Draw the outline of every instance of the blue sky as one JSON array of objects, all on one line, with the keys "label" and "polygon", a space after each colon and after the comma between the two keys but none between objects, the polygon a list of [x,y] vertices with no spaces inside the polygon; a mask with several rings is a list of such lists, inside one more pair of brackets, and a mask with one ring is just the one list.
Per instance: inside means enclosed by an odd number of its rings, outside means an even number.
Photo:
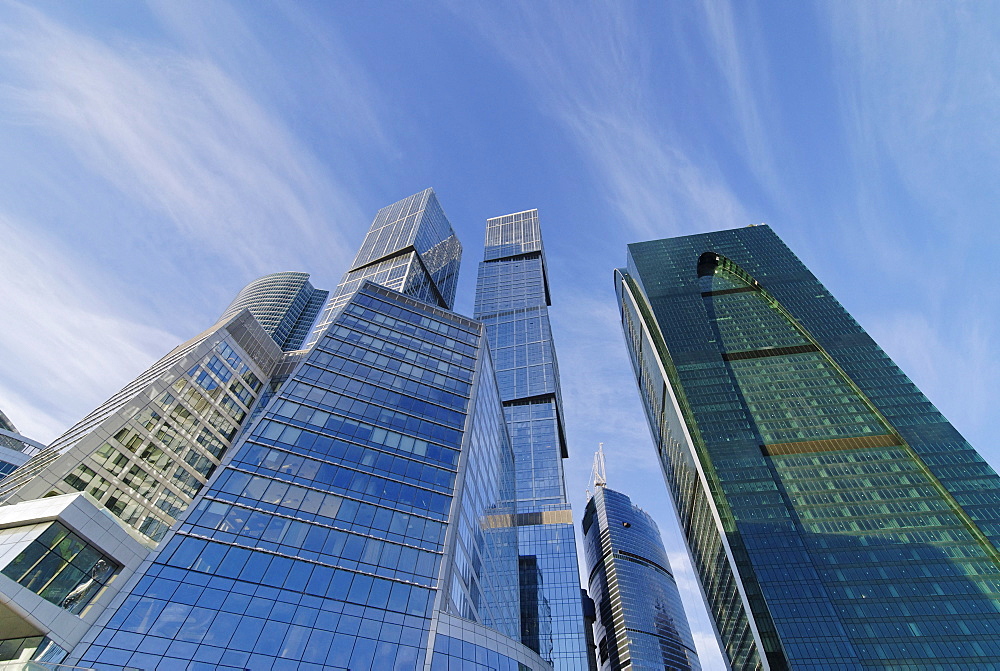
[{"label": "blue sky", "polygon": [[466,250],[459,311],[469,313],[486,217],[538,207],[546,240],[570,442],[567,484],[580,511],[596,444],[606,445],[610,485],[627,493],[660,521],[707,668],[718,668],[719,658],[676,531],[626,360],[614,302],[611,269],[624,262],[626,242],[768,222],[994,467],[1000,463],[994,428],[998,393],[1000,304],[990,286],[999,241],[997,179],[1000,174],[1000,6],[993,3],[559,3],[135,2],[0,2],[0,406],[26,435],[49,441],[177,343],[212,323],[244,283],[269,271],[304,270],[318,287],[333,288],[379,207],[433,185]]}]

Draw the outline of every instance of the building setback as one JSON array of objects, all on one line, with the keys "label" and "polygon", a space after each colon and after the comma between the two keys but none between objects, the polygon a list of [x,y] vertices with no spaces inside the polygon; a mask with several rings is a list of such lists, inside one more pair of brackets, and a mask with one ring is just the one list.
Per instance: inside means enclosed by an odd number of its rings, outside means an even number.
[{"label": "building setback", "polygon": [[678,590],[657,526],[649,515],[634,505],[627,495],[599,485],[587,504],[583,518],[584,548],[589,576],[589,594],[595,599],[597,614],[595,626],[600,668],[605,671],[615,671],[619,669],[687,671],[700,671],[700,665]]},{"label": "building setback", "polygon": [[484,260],[479,267],[474,316],[485,324],[496,368],[496,377],[514,452],[521,600],[521,640],[560,670],[587,669],[588,653],[572,512],[566,496],[562,460],[567,456],[558,368],[548,315],[551,300],[537,209],[487,219]]},{"label": "building setback", "polygon": [[960,669],[1000,667],[1000,524],[996,520],[1000,479],[767,225],[628,245],[628,265],[614,273],[623,327],[641,397],[666,480],[723,649],[733,669]]}]

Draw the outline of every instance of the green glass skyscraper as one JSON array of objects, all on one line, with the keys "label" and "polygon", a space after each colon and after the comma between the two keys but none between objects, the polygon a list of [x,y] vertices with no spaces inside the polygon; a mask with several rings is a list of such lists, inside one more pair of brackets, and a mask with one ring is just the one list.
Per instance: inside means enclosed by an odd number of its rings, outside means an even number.
[{"label": "green glass skyscraper", "polygon": [[733,669],[990,669],[1000,667],[1000,479],[768,226],[764,225],[629,245],[627,266],[615,272],[623,329],[656,448],[722,647]]}]

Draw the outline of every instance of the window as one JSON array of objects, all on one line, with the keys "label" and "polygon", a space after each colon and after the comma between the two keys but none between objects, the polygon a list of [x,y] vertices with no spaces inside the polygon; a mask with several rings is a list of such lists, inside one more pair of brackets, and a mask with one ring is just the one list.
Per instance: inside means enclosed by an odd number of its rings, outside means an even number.
[{"label": "window", "polygon": [[111,559],[58,522],[53,522],[10,563],[2,569],[2,573],[43,598],[78,615],[121,567]]}]

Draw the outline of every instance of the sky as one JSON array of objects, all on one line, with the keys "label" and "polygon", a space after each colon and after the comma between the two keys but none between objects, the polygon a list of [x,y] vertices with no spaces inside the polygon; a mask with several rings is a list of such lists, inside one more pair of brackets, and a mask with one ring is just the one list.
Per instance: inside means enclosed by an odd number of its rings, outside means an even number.
[{"label": "sky", "polygon": [[989,287],[1000,240],[1000,134],[1000,4],[942,2],[449,2],[116,2],[0,2],[0,407],[26,436],[48,442],[177,344],[212,324],[244,283],[269,272],[308,271],[317,287],[333,289],[379,208],[431,185],[466,249],[457,310],[470,315],[486,218],[537,207],[544,232],[570,447],[565,479],[576,512],[582,511],[596,444],[605,443],[609,485],[627,494],[659,522],[706,670],[723,667],[662,480],[623,345],[611,273],[624,262],[627,242],[768,223],[993,466],[1000,465],[994,409],[1000,405],[999,300]]}]

